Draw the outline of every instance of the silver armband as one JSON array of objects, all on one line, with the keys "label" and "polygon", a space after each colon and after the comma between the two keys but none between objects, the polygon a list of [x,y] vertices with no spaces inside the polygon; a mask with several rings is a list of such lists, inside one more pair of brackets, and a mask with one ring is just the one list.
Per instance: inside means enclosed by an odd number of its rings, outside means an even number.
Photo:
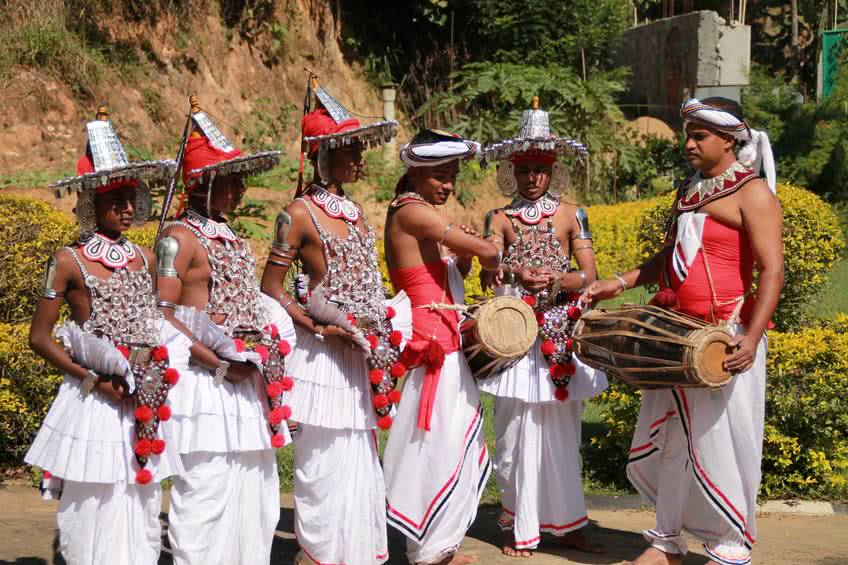
[{"label": "silver armband", "polygon": [[162,300],[158,300],[157,303],[157,307],[163,308],[167,308],[171,309],[176,310],[178,306],[176,303],[168,301]]},{"label": "silver armband", "polygon": [[94,371],[89,369],[87,372],[85,379],[83,379],[81,385],[81,389],[83,397],[87,397],[91,393],[95,386],[98,380],[98,375]]},{"label": "silver armband", "polygon": [[216,385],[221,385],[228,371],[231,364],[230,362],[225,360],[221,360],[219,366],[215,370],[214,377],[214,381]]},{"label": "silver armband", "polygon": [[174,237],[164,237],[156,243],[155,252],[157,259],[157,276],[164,278],[177,278],[178,274],[174,266],[176,257],[179,251],[179,243]]},{"label": "silver armband", "polygon": [[48,299],[54,299],[61,295],[52,288],[55,280],[57,269],[57,259],[52,255],[48,260],[44,275],[44,288],[42,296]]},{"label": "silver armband", "polygon": [[485,215],[484,225],[483,238],[490,238],[493,234],[492,226],[495,212],[495,210],[491,210]]},{"label": "silver armband", "polygon": [[290,251],[291,247],[286,241],[292,225],[292,218],[286,211],[282,211],[276,216],[275,227],[275,238],[272,247],[281,252],[286,253]]},{"label": "silver armband", "polygon": [[583,207],[578,207],[575,214],[578,227],[578,232],[574,237],[574,239],[586,239],[590,240],[593,239],[591,229],[590,230],[588,215]]}]

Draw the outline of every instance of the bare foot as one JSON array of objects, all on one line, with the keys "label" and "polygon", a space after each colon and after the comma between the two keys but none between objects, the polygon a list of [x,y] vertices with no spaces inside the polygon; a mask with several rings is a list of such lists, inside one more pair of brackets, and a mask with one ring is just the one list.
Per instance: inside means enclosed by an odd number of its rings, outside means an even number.
[{"label": "bare foot", "polygon": [[440,561],[438,565],[468,565],[478,562],[478,556],[459,554],[461,553],[455,553],[443,559],[445,560]]},{"label": "bare foot", "polygon": [[520,549],[515,547],[515,542],[514,533],[511,531],[504,531],[503,536],[503,540],[502,553],[507,556],[527,558],[533,555],[532,551],[525,549]]},{"label": "bare foot", "polygon": [[560,546],[577,550],[582,552],[594,554],[601,554],[606,553],[606,549],[603,545],[593,543],[587,539],[582,530],[577,530],[566,534],[557,540]]},{"label": "bare foot", "polygon": [[634,561],[628,561],[624,563],[627,565],[682,565],[682,559],[676,554],[665,553],[654,547],[649,547]]}]

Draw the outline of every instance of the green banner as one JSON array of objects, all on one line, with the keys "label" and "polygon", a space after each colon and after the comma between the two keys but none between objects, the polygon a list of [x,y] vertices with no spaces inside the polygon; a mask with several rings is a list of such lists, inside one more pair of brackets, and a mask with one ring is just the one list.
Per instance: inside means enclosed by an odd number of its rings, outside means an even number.
[{"label": "green banner", "polygon": [[828,30],[822,32],[822,94],[824,99],[827,99],[835,83],[840,65],[847,65],[846,60],[848,60],[848,29],[843,29],[839,30]]}]

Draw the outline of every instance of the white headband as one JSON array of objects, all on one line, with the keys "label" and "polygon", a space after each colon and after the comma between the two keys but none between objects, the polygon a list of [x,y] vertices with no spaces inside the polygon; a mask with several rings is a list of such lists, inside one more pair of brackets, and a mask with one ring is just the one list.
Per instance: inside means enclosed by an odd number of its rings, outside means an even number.
[{"label": "white headband", "polygon": [[468,159],[477,153],[480,148],[480,144],[474,141],[465,140],[461,141],[440,141],[432,143],[414,145],[406,144],[400,149],[400,158],[406,167],[429,167],[441,165],[459,159]]},{"label": "white headband", "polygon": [[699,123],[729,135],[744,143],[737,154],[738,159],[757,173],[764,171],[767,183],[772,192],[776,192],[776,172],[774,158],[769,139],[766,132],[756,130],[749,127],[747,123],[729,113],[717,108],[704,104],[697,99],[693,98],[681,105],[680,115],[684,123],[684,130],[690,122]]}]

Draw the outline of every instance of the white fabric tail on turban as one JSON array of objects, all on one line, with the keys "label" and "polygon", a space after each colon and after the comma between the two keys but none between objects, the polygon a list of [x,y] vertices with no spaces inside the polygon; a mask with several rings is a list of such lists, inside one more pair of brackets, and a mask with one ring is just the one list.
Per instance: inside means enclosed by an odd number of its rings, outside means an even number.
[{"label": "white fabric tail on turban", "polygon": [[758,173],[764,171],[767,183],[772,192],[776,192],[776,171],[774,158],[769,139],[765,132],[751,129],[746,122],[740,120],[735,116],[723,110],[704,104],[698,99],[693,98],[682,104],[680,113],[684,123],[684,128],[691,121],[703,124],[730,135],[743,143],[737,155],[738,160]]}]

